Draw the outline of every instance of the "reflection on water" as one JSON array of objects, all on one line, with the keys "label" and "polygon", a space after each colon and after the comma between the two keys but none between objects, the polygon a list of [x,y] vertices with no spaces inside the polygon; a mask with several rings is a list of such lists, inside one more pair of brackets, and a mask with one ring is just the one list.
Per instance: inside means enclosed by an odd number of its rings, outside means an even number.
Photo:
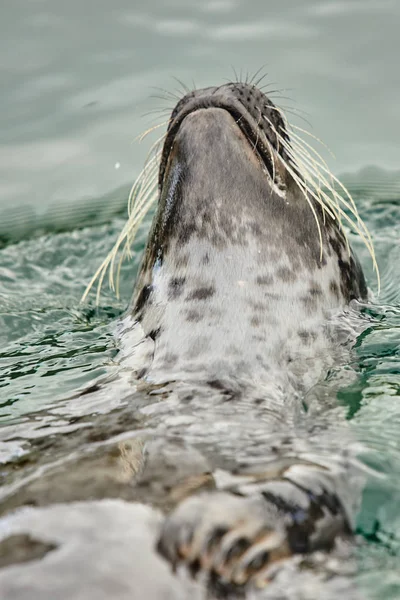
[{"label": "reflection on water", "polygon": [[[398,167],[400,127],[397,103],[399,85],[397,64],[399,3],[394,1],[298,2],[273,3],[215,0],[199,3],[171,0],[138,7],[124,0],[108,3],[16,0],[3,8],[0,23],[0,65],[2,88],[0,103],[0,241],[4,243],[0,253],[0,455],[4,487],[0,496],[4,511],[12,491],[11,506],[34,496],[41,504],[52,481],[54,493],[71,499],[109,495],[132,499],[131,483],[141,471],[141,453],[150,440],[162,400],[162,393],[129,395],[129,373],[118,374],[116,324],[129,299],[150,221],[145,222],[137,239],[133,261],[123,267],[121,301],[105,288],[100,309],[78,305],[84,287],[112,245],[124,221],[120,214],[131,181],[142,165],[149,145],[130,144],[138,133],[164,116],[142,114],[169,104],[148,96],[161,94],[152,85],[173,91],[180,86],[171,75],[202,87],[233,76],[230,65],[255,71],[266,61],[269,74],[265,82],[277,81],[277,86],[295,88],[281,94],[281,104],[299,105],[310,114],[314,133],[326,141],[338,157],[332,168],[348,172],[345,178],[374,237],[382,284],[381,295],[376,297],[376,283],[364,245],[350,234],[375,297],[363,310],[371,325],[359,337],[351,361],[330,371],[313,393],[330,419],[347,416],[350,430],[360,444],[360,461],[382,477],[370,477],[357,525],[366,542],[358,549],[358,582],[371,598],[399,598],[400,590],[398,571],[400,540],[399,502],[400,498],[400,232],[399,227],[400,173],[365,166]],[[246,458],[259,455],[262,444],[269,444],[245,412],[237,417],[242,443],[237,447],[237,430],[224,431],[231,456],[245,448]],[[202,454],[189,457],[198,470],[184,485],[172,490],[165,503],[198,486],[214,485],[200,475],[210,469]],[[185,447],[153,447],[166,469],[179,466],[176,481],[185,479]],[[176,428],[186,428],[198,442],[205,429],[197,430],[190,413],[177,419]],[[111,381],[105,392],[78,396],[74,393],[108,377]],[[155,466],[141,492],[143,500],[161,476]],[[320,419],[319,405],[309,399],[309,413]],[[83,486],[90,472],[100,487]],[[233,466],[225,457],[219,469]],[[321,449],[330,453],[322,438]]]}]

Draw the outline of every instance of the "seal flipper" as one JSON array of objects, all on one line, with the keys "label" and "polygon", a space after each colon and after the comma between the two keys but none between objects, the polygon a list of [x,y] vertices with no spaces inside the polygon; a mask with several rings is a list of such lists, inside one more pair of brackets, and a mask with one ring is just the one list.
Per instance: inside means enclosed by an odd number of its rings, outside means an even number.
[{"label": "seal flipper", "polygon": [[266,569],[295,554],[306,553],[319,549],[331,550],[337,536],[347,536],[351,530],[346,512],[334,489],[334,483],[325,469],[316,466],[295,464],[288,468],[279,479],[259,480],[255,483],[236,486],[228,491],[203,493],[186,500],[165,520],[157,546],[158,551],[176,568],[180,563],[185,565],[194,576],[200,570],[209,574],[210,582],[226,585],[240,586],[256,580]]}]

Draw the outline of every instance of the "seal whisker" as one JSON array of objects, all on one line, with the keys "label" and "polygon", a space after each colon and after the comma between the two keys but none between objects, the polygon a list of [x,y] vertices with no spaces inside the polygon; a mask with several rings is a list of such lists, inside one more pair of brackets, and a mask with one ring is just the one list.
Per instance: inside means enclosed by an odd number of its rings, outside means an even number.
[{"label": "seal whisker", "polygon": [[[152,194],[153,189],[157,183],[157,163],[155,163],[154,168],[148,171],[146,178],[143,178],[143,182],[141,184],[139,189],[135,190],[134,195],[130,200],[129,209],[129,226],[132,227],[136,224],[136,218],[139,212],[142,210],[143,206],[147,205],[149,198]],[[130,240],[130,229],[127,235]]]},{"label": "seal whisker", "polygon": [[136,215],[142,210],[143,206],[147,204],[149,197],[152,193],[153,188],[157,185],[156,176],[157,172],[156,168],[155,168],[150,171],[149,170],[148,179],[144,181],[138,194],[138,198],[135,203],[131,201],[131,210],[130,215],[132,222],[134,222]]},{"label": "seal whisker", "polygon": [[[212,93],[213,95],[218,94],[219,90],[226,84],[221,84],[221,86],[216,87]],[[228,80],[227,80],[225,81],[230,81]]]},{"label": "seal whisker", "polygon": [[[160,148],[157,148],[164,139],[166,134],[165,133],[157,139],[152,145],[149,151],[145,161],[145,165],[139,177],[143,177],[144,178],[148,175],[148,171],[150,171],[153,176],[153,171],[158,168],[158,161],[160,152]],[[139,190],[143,191],[144,185],[144,181],[139,180],[138,178],[132,186],[128,199],[128,213],[131,213],[133,203],[133,199],[139,191]],[[154,155],[152,158],[151,156],[154,151]]]},{"label": "seal whisker", "polygon": [[272,145],[271,144],[267,138],[266,137],[266,142],[270,153],[272,166],[272,176],[274,183],[276,180],[276,173],[275,158],[275,154],[273,151]]},{"label": "seal whisker", "polygon": [[[342,197],[321,173],[321,169],[326,171],[330,177],[334,177],[330,171],[320,164],[318,166],[314,159],[310,160],[303,152],[303,159],[308,163],[307,166],[302,163],[302,174],[314,189],[319,189],[319,194],[322,194],[324,202],[323,205],[326,210],[326,203],[338,213],[338,220],[348,245],[348,240],[347,235],[342,226],[341,220],[342,216],[348,223],[360,236],[368,250],[372,260],[374,269],[377,273],[378,289],[380,285],[380,281],[378,268],[370,234],[365,224],[360,217],[356,208]],[[333,198],[324,192],[319,185],[315,183],[313,176],[312,169],[319,180],[329,191],[332,194]],[[347,214],[341,207],[339,203],[343,204],[347,210],[357,219],[357,223],[347,215]],[[297,162],[299,166],[299,157],[297,156]]]},{"label": "seal whisker", "polygon": [[182,97],[176,94],[175,94],[169,90],[156,86],[152,86],[152,89],[156,90],[163,93],[165,95],[163,99],[165,100],[172,99],[176,102],[180,100],[181,98]]},{"label": "seal whisker", "polygon": [[[295,179],[297,183],[301,182],[301,186],[305,188],[323,208],[327,208],[321,202],[315,194],[314,190],[308,188],[305,181],[304,181],[298,176],[303,175],[299,162],[298,158],[294,152],[292,147],[276,129],[273,123],[264,115],[265,120],[266,119],[276,135],[277,141],[279,140],[289,157],[292,161],[295,168],[299,173],[298,175],[290,168],[287,162],[282,159],[286,167]],[[330,213],[331,218],[335,218],[334,214]],[[312,207],[312,205],[308,197],[307,200]]]},{"label": "seal whisker", "polygon": [[[322,206],[324,223],[325,225],[325,206],[322,197],[321,199],[322,191],[321,186],[322,182],[321,180],[320,173],[318,170],[317,163],[316,159],[311,155],[308,152],[309,160],[313,167],[315,172],[318,179],[318,183],[315,187],[315,190],[318,195],[320,204]],[[293,150],[298,151],[301,156],[304,156],[304,152],[302,147],[296,149],[294,142],[292,137],[291,143]],[[336,207],[331,207],[337,219],[338,216],[336,212]],[[296,160],[299,165],[299,158],[296,154]],[[302,172],[303,174],[303,169]]]},{"label": "seal whisker", "polygon": [[[331,180],[341,188],[349,200],[352,207],[350,210],[357,218],[360,223],[365,229],[366,234],[370,237],[370,235],[364,223],[361,219],[359,215],[358,210],[354,201],[350,193],[344,185],[330,170],[328,166],[319,153],[309,144],[304,140],[292,132],[292,136],[297,139],[297,143],[295,140],[292,140],[297,146],[299,148],[306,146],[308,148],[321,160],[322,164],[318,162],[316,164],[327,173]],[[334,184],[331,184],[332,189],[333,193],[337,194],[338,199],[342,200],[342,196],[339,195],[334,188]]]},{"label": "seal whisker", "polygon": [[[311,127],[312,127],[311,123],[303,116],[301,114],[297,114],[289,109],[283,105],[279,106],[274,105],[274,106],[269,107],[278,113],[281,117],[283,119],[286,130],[292,133],[292,128],[296,126],[289,122],[284,112],[285,109],[288,114],[291,114],[296,117],[300,119],[306,123]],[[285,129],[280,128],[283,132]],[[303,113],[306,114],[308,113]]]},{"label": "seal whisker", "polygon": [[130,249],[134,240],[134,236],[142,220],[156,199],[157,191],[157,181],[156,174],[155,172],[152,179],[148,182],[146,196],[141,199],[136,209],[132,214],[131,222],[127,230],[126,236],[126,242],[127,254],[130,255]]},{"label": "seal whisker", "polygon": [[[152,158],[148,160],[132,187],[128,199],[128,219],[113,247],[95,273],[88,285],[82,297],[81,302],[85,301],[91,289],[96,281],[98,281],[96,297],[96,304],[99,304],[101,290],[107,270],[109,271],[109,282],[111,289],[115,290],[118,298],[119,288],[119,277],[117,288],[114,285],[114,266],[117,254],[125,239],[126,243],[123,253],[124,258],[130,251],[130,247],[133,237],[144,217],[156,199],[157,195],[157,172],[161,151],[159,150]],[[156,143],[160,143],[158,139]]]},{"label": "seal whisker", "polygon": [[[323,211],[325,211],[335,220],[336,218],[340,224],[340,208],[338,202],[328,196],[321,188],[321,180],[327,188],[331,191],[331,187],[329,183],[326,179],[322,180],[320,171],[316,168],[315,175],[317,176],[319,183],[316,183],[310,172],[310,166],[305,165],[302,159],[300,158],[299,153],[292,152],[291,159],[296,162],[297,169],[306,183],[307,190],[317,201],[320,205]],[[315,163],[315,159],[310,159],[309,164]],[[332,194],[336,194],[333,190]],[[318,197],[314,196],[318,193]],[[287,149],[288,153],[291,152]]]},{"label": "seal whisker", "polygon": [[[300,119],[306,123],[309,127],[313,127],[312,126],[310,122],[304,115],[310,116],[307,112],[302,110],[295,107],[291,107],[283,104],[280,104],[280,109],[284,110],[288,114],[292,114],[295,118]],[[279,107],[274,107],[274,109],[278,108]],[[290,127],[292,126],[290,123]]]},{"label": "seal whisker", "polygon": [[[339,222],[341,223],[341,218],[340,211],[337,210],[340,200],[340,196],[336,192],[333,181],[333,175],[323,157],[317,151],[294,132],[291,127],[291,137],[292,145],[300,155],[307,158],[311,162],[318,179],[318,190],[321,190],[321,182],[331,190],[336,201],[334,204],[335,208],[334,209]],[[327,173],[330,180],[329,185],[325,180],[321,181],[321,174],[320,169],[322,168]],[[319,159],[317,161],[304,146],[308,147],[311,152]],[[349,245],[347,236],[345,236],[346,244],[349,252]],[[320,143],[324,145],[323,142]],[[311,137],[313,137],[311,133]],[[357,216],[358,220],[359,216]]]},{"label": "seal whisker", "polygon": [[[302,163],[309,176],[308,166],[312,168],[314,173],[318,179],[318,186],[320,189],[322,183],[330,190],[333,195],[335,209],[338,208],[340,200],[340,195],[337,193],[332,184],[332,175],[324,160],[316,153],[321,162],[320,162],[313,156],[310,153],[305,147],[292,138],[292,144],[298,154],[297,159],[299,163],[299,158],[301,155],[303,161],[307,164]],[[331,180],[329,183],[324,176],[322,176],[320,169],[323,169]],[[340,220],[340,215],[337,216]],[[331,202],[332,198],[328,201]]]},{"label": "seal whisker", "polygon": [[[326,211],[334,221],[336,217],[332,211],[335,207],[340,210],[335,204],[332,208],[332,200],[322,191],[320,186],[315,184],[315,182],[310,176],[309,172],[296,154],[291,146],[276,129],[271,121],[267,119],[271,127],[274,131],[277,137],[281,142],[286,152],[293,163],[298,174],[285,162],[285,166],[302,192],[313,213],[317,225],[320,242],[320,260],[322,260],[323,251],[322,240],[322,235],[319,222],[313,205],[308,196],[309,193],[322,208],[323,212]],[[328,205],[321,199],[321,194],[329,200]]]},{"label": "seal whisker", "polygon": [[[110,287],[116,292],[117,297],[119,297],[119,275],[122,263],[125,257],[130,255],[130,250],[133,239],[144,217],[157,198],[157,192],[156,177],[154,177],[154,187],[150,189],[147,195],[146,202],[142,201],[141,204],[141,209],[134,212],[131,219],[128,221],[127,226],[120,237],[112,252],[113,254],[108,266]],[[118,251],[124,239],[126,240],[125,244],[117,271],[118,275],[116,282],[116,286],[114,286],[114,282],[115,262]]]},{"label": "seal whisker", "polygon": [[[307,156],[312,163],[316,167],[316,171],[318,171],[318,166],[324,167],[328,175],[331,177],[331,181],[333,181],[331,172],[326,162],[320,154],[311,146],[307,144],[307,145],[311,151],[317,158],[313,157],[308,150],[304,148],[303,144],[303,140],[297,136],[294,132],[291,132],[291,141],[292,145],[298,152],[304,156]],[[318,176],[320,180],[320,175],[318,172]]]},{"label": "seal whisker", "polygon": [[262,112],[259,107],[256,107],[260,114],[257,124],[257,133],[255,141],[253,147],[253,151],[256,149],[258,144],[260,131],[260,124],[262,117],[263,117]]},{"label": "seal whisker", "polygon": [[140,188],[135,190],[133,196],[129,198],[128,212],[130,220],[133,222],[137,213],[142,209],[143,205],[145,205],[147,201],[152,189],[156,182],[156,171],[157,164],[155,164],[153,168],[149,170],[146,176],[141,183]]},{"label": "seal whisker", "polygon": [[145,137],[155,130],[168,124],[169,120],[168,118],[168,120],[161,123],[153,126],[151,127],[141,134],[140,134],[136,137],[134,141],[140,140],[138,141],[141,142],[145,139]]},{"label": "seal whisker", "polygon": [[[285,167],[292,176],[298,187],[309,205],[315,219],[317,227],[320,244],[320,260],[322,261],[323,252],[322,235],[321,229],[316,211],[308,195],[309,192],[315,199],[319,204],[320,201],[314,192],[310,191],[304,180],[294,171],[286,161],[282,157],[282,162],[284,163]],[[276,131],[274,127],[277,136],[281,137]],[[290,151],[291,150],[289,145],[288,147]],[[281,138],[281,142],[284,140]],[[294,163],[296,166],[297,169],[296,163]]]},{"label": "seal whisker", "polygon": [[[333,175],[320,155],[308,144],[303,140],[300,141],[304,144],[318,156],[322,162],[317,161],[311,157],[310,153],[305,150],[301,145],[292,140],[292,141],[297,147],[299,152],[301,152],[304,158],[312,161],[315,168],[315,171],[318,176],[335,197],[337,201],[342,203],[354,216],[364,231],[366,236],[372,245],[369,231],[359,215],[357,208],[353,199],[346,187]],[[332,181],[339,185],[349,200],[350,204],[335,190],[333,184],[328,182],[325,177],[321,177],[321,173],[319,169],[322,169],[329,177]]]},{"label": "seal whisker", "polygon": [[165,116],[166,114],[170,115],[171,111],[171,109],[167,107],[163,108],[153,109],[151,110],[146,112],[141,115],[143,118],[151,115],[160,115]]},{"label": "seal whisker", "polygon": [[287,99],[293,101],[293,99],[282,95],[283,92],[292,91],[293,91],[293,88],[279,88],[271,90],[268,90],[268,88],[270,86],[274,85],[278,85],[278,82],[271,82],[270,84],[266,84],[262,86],[259,87],[260,91],[265,89],[269,91],[268,92],[268,95],[273,94],[280,94],[280,98]]},{"label": "seal whisker", "polygon": [[255,87],[259,87],[259,83],[269,74],[266,72],[264,73],[256,83],[255,81],[256,77],[260,75],[261,72],[265,69],[267,65],[265,64],[264,64],[256,70],[256,71],[250,79],[248,84],[255,86]]},{"label": "seal whisker", "polygon": [[183,92],[186,94],[191,92],[190,88],[185,84],[180,79],[175,76],[172,76],[172,80],[173,78],[181,87]]},{"label": "seal whisker", "polygon": [[[314,217],[317,226],[318,234],[320,245],[320,260],[322,263],[323,253],[323,247],[321,227],[319,221],[318,216],[314,207],[307,193],[310,192],[308,188],[304,182],[294,171],[289,165],[285,163],[285,166],[294,179],[303,195],[310,207]],[[312,194],[318,202],[319,202],[318,197]]]},{"label": "seal whisker", "polygon": [[[292,145],[300,155],[307,159],[307,162],[312,165],[314,171],[318,179],[317,186],[313,186],[317,189],[316,190],[321,201],[321,191],[322,193],[321,185],[326,182],[322,181],[320,169],[319,171],[318,166],[318,162],[308,151],[303,148],[303,146],[298,144],[292,136]],[[338,202],[336,199],[336,193],[334,197],[336,201],[332,207],[338,221],[341,225],[341,219],[340,212],[337,210],[338,206]],[[315,151],[314,151],[316,155],[320,158],[321,162],[327,166],[323,158]],[[325,209],[323,208],[324,224],[325,222]],[[348,240],[346,235],[345,237],[347,246],[348,246]],[[328,167],[327,169],[328,173],[330,174]],[[328,204],[331,205],[331,204],[328,200]]]},{"label": "seal whisker", "polygon": [[[307,135],[316,141],[324,147],[334,159],[336,159],[335,155],[329,147],[328,145],[323,142],[320,138],[308,131],[302,128],[291,123],[289,125],[291,129],[295,129]],[[300,140],[302,140],[303,139],[299,136],[295,136],[297,135],[292,131],[291,133]]]},{"label": "seal whisker", "polygon": [[[239,81],[237,72],[234,66],[232,65],[231,64],[231,68],[233,72],[236,84],[237,83],[239,82]],[[229,80],[228,80],[229,82],[231,81]]]},{"label": "seal whisker", "polygon": [[278,89],[270,91],[268,91],[268,95],[270,96],[274,94],[279,94],[279,98],[285,100],[290,100],[288,101],[294,102],[293,98],[286,96],[282,95],[281,92],[284,91],[290,91],[290,88],[285,88],[281,89]]},{"label": "seal whisker", "polygon": [[[168,97],[162,94],[158,93],[157,94],[153,93],[155,94],[150,94],[148,97],[152,99],[155,99],[160,100],[164,102],[170,102],[172,99],[172,97]],[[171,105],[170,104],[167,108],[171,110],[173,110],[173,106]],[[174,97],[174,106],[176,102],[176,101]]]},{"label": "seal whisker", "polygon": [[[300,112],[296,112],[289,107],[285,106],[286,105],[281,105],[281,108],[286,111],[287,114],[291,115],[297,119],[299,119],[304,122],[307,126],[312,127],[310,121],[303,115],[308,113],[301,114]],[[289,127],[292,127],[291,123]]]},{"label": "seal whisker", "polygon": [[[301,152],[294,152],[293,148],[276,129],[273,123],[267,118],[272,129],[280,140],[289,156],[293,161],[306,183],[307,190],[321,206],[323,210],[327,210],[327,206],[334,210],[350,224],[358,233],[369,251],[378,280],[378,289],[380,285],[379,280],[378,268],[370,234],[367,227],[360,217],[352,198],[350,204],[341,196],[321,173],[320,169],[326,172],[331,177],[338,181],[329,170],[320,163],[317,168],[314,162],[314,174],[322,181],[333,197],[328,196],[315,181],[312,172],[310,172],[312,161],[308,161],[308,166],[304,164],[299,155]],[[357,220],[357,224],[352,220],[341,207],[340,203],[344,205],[353,215]],[[343,190],[350,199],[351,197],[348,191],[343,185],[339,183]],[[346,233],[341,226],[347,245],[348,241]],[[302,141],[305,145],[309,146],[303,139]],[[335,218],[331,211],[330,217]],[[341,218],[337,219],[341,225]],[[322,247],[321,249],[321,259],[322,257]],[[323,200],[321,199],[322,194]]]},{"label": "seal whisker", "polygon": [[[310,116],[310,113],[296,106],[290,105],[280,104],[280,106],[274,108],[279,108],[286,111],[286,112],[297,113],[295,116],[305,115]],[[281,99],[285,99],[285,98],[291,101],[293,101],[291,98],[287,97],[280,96]],[[281,90],[277,89],[279,90],[273,90],[272,94],[273,93],[278,92],[278,94]],[[312,127],[311,123],[309,127]]]},{"label": "seal whisker", "polygon": [[[292,144],[298,154],[296,154],[296,158],[298,166],[301,167],[301,171],[303,176],[313,187],[318,195],[325,215],[326,205],[324,199],[330,207],[331,207],[336,219],[340,222],[340,214],[338,211],[338,203],[335,196],[333,203],[331,198],[324,194],[321,186],[324,185],[330,188],[330,184],[321,176],[321,172],[319,170],[317,161],[311,154],[304,150],[302,146],[296,148],[294,141],[292,139]],[[317,184],[315,184],[314,180],[310,178],[310,172],[308,167],[312,168],[314,173],[318,180]],[[308,166],[304,165],[303,159],[305,160]]]},{"label": "seal whisker", "polygon": [[[284,90],[279,88],[273,89],[269,89],[270,86],[274,84],[269,84],[267,85],[262,86],[258,89],[262,90],[266,90],[268,93],[268,97],[271,97],[275,96],[279,98],[282,98],[281,92],[286,90]],[[278,107],[273,107],[276,108]]]}]

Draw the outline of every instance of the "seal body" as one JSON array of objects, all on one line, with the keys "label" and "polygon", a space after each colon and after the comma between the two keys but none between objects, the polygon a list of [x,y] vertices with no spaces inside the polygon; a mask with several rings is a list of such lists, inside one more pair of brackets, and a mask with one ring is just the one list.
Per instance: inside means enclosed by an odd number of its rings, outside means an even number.
[{"label": "seal body", "polygon": [[[329,452],[338,452],[334,469],[303,432],[296,432],[303,394],[315,384],[333,359],[339,342],[329,321],[353,300],[367,297],[364,275],[343,234],[337,216],[310,194],[290,151],[290,140],[281,113],[261,91],[248,84],[230,84],[192,92],[181,100],[172,113],[162,155],[159,176],[159,200],[130,310],[150,344],[138,376],[155,385],[170,385],[178,395],[170,421],[166,415],[162,426],[169,435],[208,445],[215,466],[218,451],[227,454],[231,438],[257,439],[258,469],[237,469],[245,478],[221,491],[207,492],[185,500],[167,520],[159,541],[158,550],[175,565],[180,561],[218,575],[228,584],[242,584],[263,573],[269,564],[295,553],[332,545],[336,536],[350,531],[354,504],[349,495],[349,473],[341,456],[343,440],[327,433]],[[176,428],[176,415],[184,414],[191,402],[192,408],[187,432],[183,420]],[[201,435],[195,421],[203,423]],[[274,434],[274,450],[268,442]],[[229,422],[226,442],[222,441]]]}]

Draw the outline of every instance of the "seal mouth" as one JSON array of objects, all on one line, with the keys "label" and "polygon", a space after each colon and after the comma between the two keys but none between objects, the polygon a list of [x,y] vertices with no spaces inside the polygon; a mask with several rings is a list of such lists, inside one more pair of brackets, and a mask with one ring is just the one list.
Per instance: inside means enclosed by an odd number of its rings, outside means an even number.
[{"label": "seal mouth", "polygon": [[252,85],[241,83],[229,83],[218,87],[211,87],[191,92],[182,98],[177,104],[171,116],[162,152],[159,173],[159,185],[162,189],[168,161],[176,136],[185,118],[189,115],[201,109],[216,108],[226,110],[232,117],[265,167],[272,181],[276,183],[277,175],[275,165],[275,156],[279,156],[285,163],[291,162],[280,139],[289,144],[289,138],[281,112],[259,89]]}]

